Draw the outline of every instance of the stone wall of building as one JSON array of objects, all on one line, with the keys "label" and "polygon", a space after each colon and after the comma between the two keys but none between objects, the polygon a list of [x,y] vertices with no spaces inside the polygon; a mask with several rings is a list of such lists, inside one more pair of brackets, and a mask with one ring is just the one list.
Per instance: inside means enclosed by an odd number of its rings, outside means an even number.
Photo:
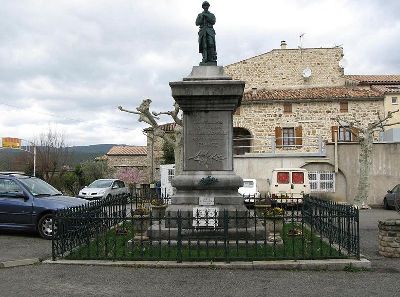
[{"label": "stone wall of building", "polygon": [[340,112],[339,100],[323,101],[309,101],[292,103],[292,113],[283,113],[283,102],[279,102],[250,103],[244,102],[237,113],[233,118],[233,126],[247,129],[251,134],[253,139],[251,152],[270,152],[271,148],[271,137],[275,137],[275,127],[302,127],[303,145],[303,151],[314,150],[318,144],[318,136],[320,135],[323,141],[332,142],[332,126],[338,126],[336,119],[339,115],[342,120],[354,121],[354,119],[364,123],[368,120],[373,121],[377,120],[377,113],[383,111],[383,104],[382,100],[372,100],[348,101],[348,112]]},{"label": "stone wall of building", "polygon": [[108,166],[113,167],[118,171],[118,169],[133,167],[138,169],[141,173],[142,178],[141,179],[140,183],[148,183],[149,176],[148,178],[147,156],[145,155],[110,155],[108,156],[107,157],[107,162]]},{"label": "stone wall of building", "polygon": [[385,257],[396,258],[400,258],[400,219],[396,220],[379,221],[379,254]]},{"label": "stone wall of building", "polygon": [[[315,87],[336,86],[343,86],[345,83],[343,68],[340,67],[339,62],[343,56],[343,49],[339,47],[333,48],[317,48],[295,49],[275,49],[269,52],[224,67],[226,73],[234,79],[246,81],[245,89],[256,88],[260,89],[267,88],[271,89],[290,88]],[[311,76],[305,79],[302,75],[305,68],[311,69]]]},{"label": "stone wall of building", "polygon": [[[398,123],[388,128],[400,128],[400,93],[395,94],[395,93],[392,94],[387,94],[385,95],[384,104],[384,111],[386,116],[388,112],[395,112],[392,117],[392,118],[388,120],[388,124],[393,124]],[[396,101],[398,103],[393,103],[393,101]],[[397,98],[394,100],[392,100],[392,98]],[[398,113],[394,111],[399,110]]]},{"label": "stone wall of building", "polygon": [[110,155],[112,156],[107,156],[108,164],[109,166],[116,167],[147,167],[147,156],[145,155]]}]

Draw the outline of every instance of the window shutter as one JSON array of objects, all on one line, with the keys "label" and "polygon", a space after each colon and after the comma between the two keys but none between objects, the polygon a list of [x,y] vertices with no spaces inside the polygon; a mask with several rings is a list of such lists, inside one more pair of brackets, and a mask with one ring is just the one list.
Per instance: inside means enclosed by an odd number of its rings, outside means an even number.
[{"label": "window shutter", "polygon": [[302,126],[299,126],[295,128],[295,145],[298,146],[302,146]]},{"label": "window shutter", "polygon": [[338,126],[332,126],[331,131],[332,129],[332,142],[335,142],[335,133],[337,136],[337,141],[338,139]]},{"label": "window shutter", "polygon": [[282,128],[280,127],[275,127],[275,135],[276,147],[282,147],[283,140],[282,137]]},{"label": "window shutter", "polygon": [[351,132],[352,136],[351,141],[358,141],[359,131],[359,129],[353,127],[352,129],[351,127]]}]

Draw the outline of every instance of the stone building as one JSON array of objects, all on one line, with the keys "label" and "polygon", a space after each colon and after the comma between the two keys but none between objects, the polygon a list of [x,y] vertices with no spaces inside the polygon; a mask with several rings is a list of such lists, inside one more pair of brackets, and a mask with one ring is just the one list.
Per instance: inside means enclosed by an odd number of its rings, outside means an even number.
[{"label": "stone building", "polygon": [[[256,178],[261,192],[269,192],[272,168],[285,167],[302,167],[309,170],[313,191],[322,193],[334,200],[352,202],[356,194],[358,179],[358,131],[349,127],[346,123],[357,121],[365,125],[390,111],[397,110],[400,96],[400,75],[344,75],[343,49],[339,47],[327,48],[303,48],[289,49],[283,41],[280,48],[224,67],[226,74],[237,80],[244,80],[246,84],[242,103],[233,116],[234,132],[233,151],[235,172],[244,178]],[[390,177],[380,167],[398,163],[386,159],[380,152],[393,152],[386,155],[394,159],[400,146],[392,143],[397,139],[400,143],[399,125],[388,128],[383,135],[375,135],[375,141],[382,140],[392,141],[391,145],[386,147],[379,143],[373,167],[370,204],[378,204],[382,195],[400,175],[391,170]],[[147,160],[149,181],[159,180],[159,166],[163,161],[162,154],[163,139],[153,136],[153,130],[145,129],[147,136]],[[164,132],[173,133],[174,124],[162,125]],[[400,111],[391,119],[392,123],[400,121]]]},{"label": "stone building", "polygon": [[[353,122],[364,125],[377,120],[389,111],[395,111],[398,106],[400,75],[345,75],[343,65],[343,49],[339,47],[329,48],[308,48],[288,49],[283,41],[281,48],[229,65],[225,66],[226,73],[236,79],[246,81],[246,87],[241,107],[237,109],[233,117],[234,133],[235,172],[245,178],[256,178],[261,191],[268,192],[271,170],[278,167],[301,167],[309,169],[313,191],[320,191],[335,200],[351,202],[354,198],[358,181],[358,156],[355,152],[359,152],[358,131],[347,124]],[[389,183],[381,183],[381,187],[371,186],[371,202],[377,204]],[[396,136],[396,129],[388,129],[382,137],[393,140]],[[344,155],[338,157],[338,153],[345,154],[351,148],[353,159],[346,159],[346,164],[342,162]],[[392,123],[400,121],[400,111],[391,119]],[[400,176],[399,172],[386,180],[391,182]],[[383,135],[375,135],[376,141]]]},{"label": "stone building", "polygon": [[127,168],[137,168],[141,173],[142,179],[141,183],[148,183],[149,176],[148,169],[147,150],[147,146],[114,146],[106,153],[106,160],[109,166],[115,168],[118,172],[118,169]]}]

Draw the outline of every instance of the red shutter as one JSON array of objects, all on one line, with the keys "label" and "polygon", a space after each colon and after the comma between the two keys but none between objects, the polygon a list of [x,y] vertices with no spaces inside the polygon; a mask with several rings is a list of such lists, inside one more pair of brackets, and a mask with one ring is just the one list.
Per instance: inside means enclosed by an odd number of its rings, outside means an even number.
[{"label": "red shutter", "polygon": [[275,133],[276,147],[280,148],[281,147],[282,147],[283,142],[282,135],[283,137],[282,132],[282,128],[280,127],[275,127]]}]

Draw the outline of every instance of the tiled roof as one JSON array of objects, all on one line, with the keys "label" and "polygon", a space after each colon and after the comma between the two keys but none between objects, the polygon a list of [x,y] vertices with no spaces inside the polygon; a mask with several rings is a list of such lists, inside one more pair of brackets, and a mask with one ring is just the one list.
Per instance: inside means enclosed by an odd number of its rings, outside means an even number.
[{"label": "tiled roof", "polygon": [[372,89],[377,90],[384,93],[400,93],[400,84],[398,85],[375,85],[371,86]]},{"label": "tiled roof", "polygon": [[145,146],[114,146],[108,151],[107,155],[147,155],[147,147]]},{"label": "tiled roof", "polygon": [[377,84],[375,83],[382,84],[387,84],[396,83],[400,84],[400,75],[345,75],[345,78],[348,79],[357,81],[362,84],[364,83],[371,84]]},{"label": "tiled roof", "polygon": [[357,88],[339,87],[319,87],[317,88],[287,89],[279,90],[262,89],[253,91],[253,90],[248,91],[244,93],[243,100],[244,102],[249,101],[288,100],[293,99],[336,99],[359,98],[371,98],[382,97],[383,93],[377,90]]},{"label": "tiled roof", "polygon": [[[168,132],[173,132],[175,129],[176,123],[166,123],[168,124],[159,125],[159,126],[163,131]],[[144,131],[150,131],[154,129],[151,127],[144,129]]]}]

